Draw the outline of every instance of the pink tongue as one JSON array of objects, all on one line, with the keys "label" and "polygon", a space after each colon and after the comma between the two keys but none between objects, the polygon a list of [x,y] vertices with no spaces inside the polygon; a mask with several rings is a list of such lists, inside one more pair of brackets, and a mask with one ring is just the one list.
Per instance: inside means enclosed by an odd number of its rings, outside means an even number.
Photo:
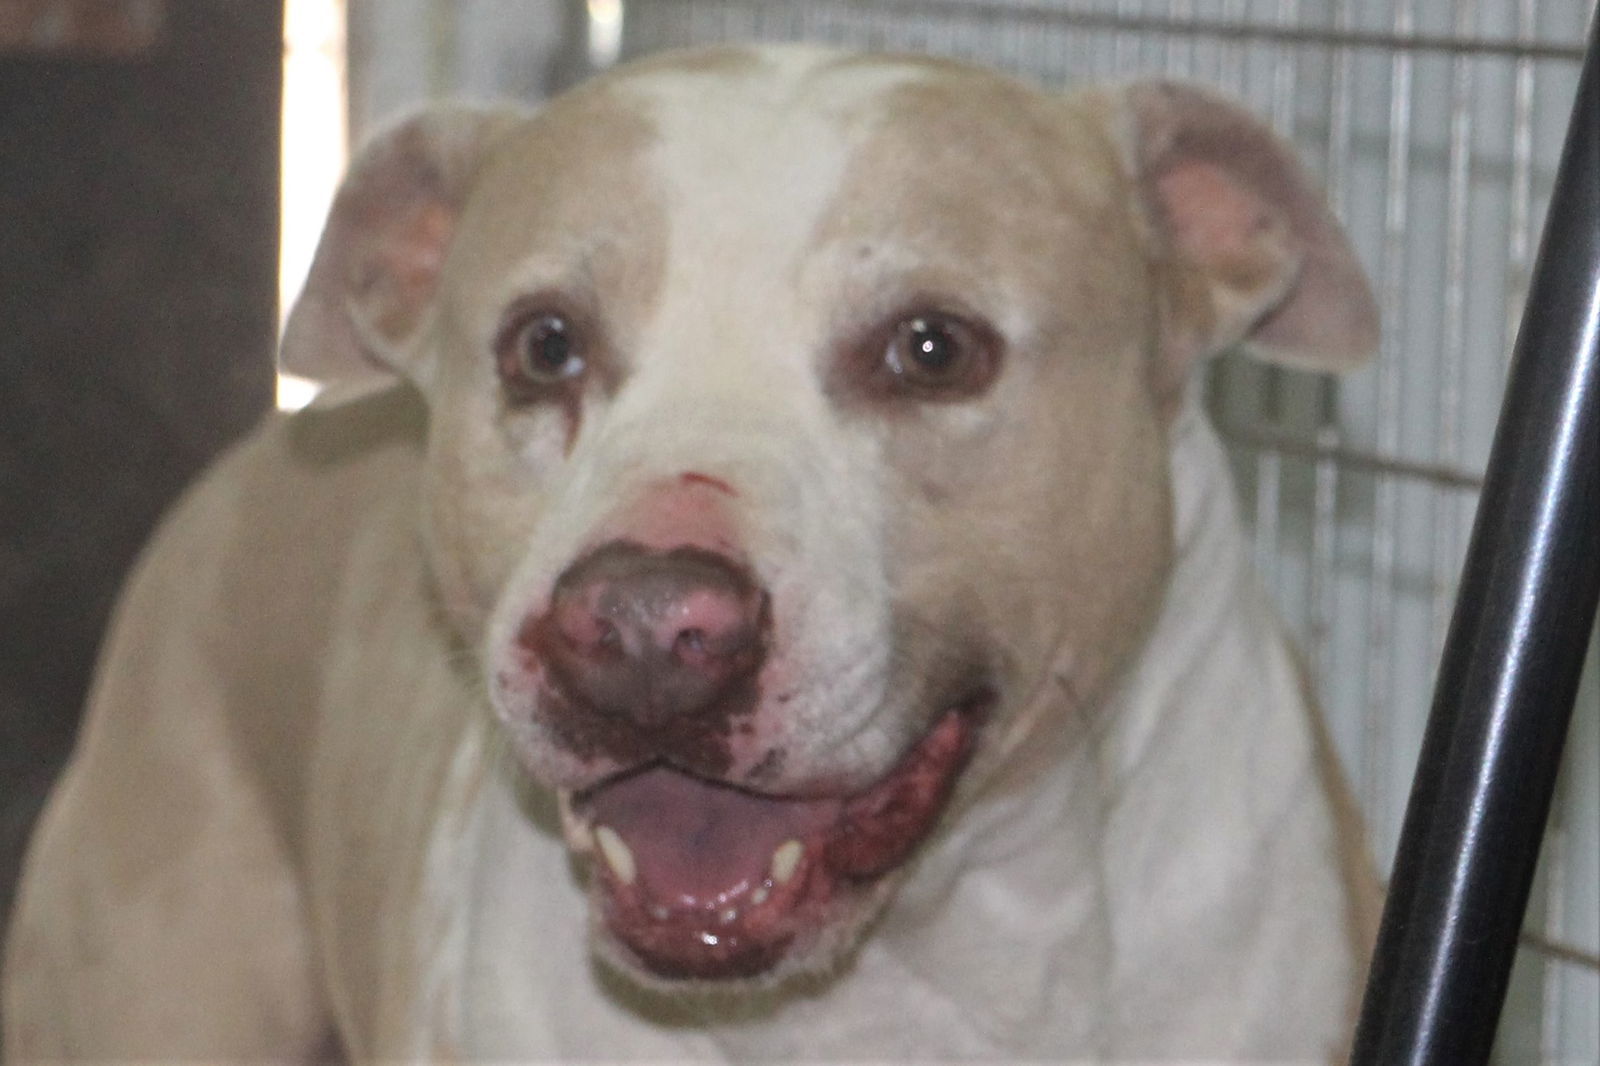
[{"label": "pink tongue", "polygon": [[742,888],[752,888],[766,879],[773,851],[790,838],[801,840],[836,821],[843,806],[838,800],[801,801],[764,798],[734,788],[708,783],[671,770],[658,768],[639,773],[602,788],[592,797],[593,824],[609,826],[627,843],[633,854],[643,892],[657,900],[685,905],[710,904]]}]

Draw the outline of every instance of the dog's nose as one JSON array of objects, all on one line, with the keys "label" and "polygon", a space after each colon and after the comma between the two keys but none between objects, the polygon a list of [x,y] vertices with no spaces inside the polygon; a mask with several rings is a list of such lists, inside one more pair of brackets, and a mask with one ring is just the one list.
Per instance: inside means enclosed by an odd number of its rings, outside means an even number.
[{"label": "dog's nose", "polygon": [[768,598],[742,567],[716,553],[691,546],[656,552],[628,542],[613,542],[585,556],[558,578],[547,617],[531,628],[532,646],[566,696],[588,710],[648,727],[687,717],[725,716],[754,701],[754,682],[764,656],[770,624]]}]

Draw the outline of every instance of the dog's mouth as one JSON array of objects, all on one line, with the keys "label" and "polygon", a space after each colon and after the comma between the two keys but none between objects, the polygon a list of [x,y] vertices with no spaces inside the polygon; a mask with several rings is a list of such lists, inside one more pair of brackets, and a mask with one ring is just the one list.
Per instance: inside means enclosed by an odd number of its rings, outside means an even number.
[{"label": "dog's mouth", "polygon": [[805,952],[854,915],[868,886],[905,864],[935,824],[968,760],[989,697],[980,695],[946,711],[888,773],[866,789],[849,794],[797,797],[763,794],[694,776],[658,762],[636,767],[581,792],[563,796],[562,811],[567,840],[576,852],[593,856],[592,893],[606,932],[628,960],[655,977],[670,980],[721,981],[767,975],[786,957]]}]

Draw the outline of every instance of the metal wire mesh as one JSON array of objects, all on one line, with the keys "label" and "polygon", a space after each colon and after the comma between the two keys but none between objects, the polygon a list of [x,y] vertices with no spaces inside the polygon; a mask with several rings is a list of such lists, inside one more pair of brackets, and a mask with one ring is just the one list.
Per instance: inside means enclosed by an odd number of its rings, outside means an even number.
[{"label": "metal wire mesh", "polygon": [[[1161,74],[1206,81],[1244,100],[1293,141],[1323,180],[1379,290],[1386,324],[1376,365],[1340,381],[1223,358],[1211,372],[1210,404],[1233,450],[1245,511],[1254,524],[1257,565],[1305,648],[1339,746],[1369,820],[1375,856],[1386,866],[1393,851],[1501,395],[1503,379],[1575,86],[1592,0],[1067,0],[1055,4],[1017,0],[652,0],[628,6],[624,54],[723,40],[803,40],[950,55],[1028,74],[1051,85]],[[1505,1061],[1600,1062],[1596,884],[1600,881],[1600,699],[1592,660],[1530,919],[1532,949],[1519,964],[1499,1044]]]}]

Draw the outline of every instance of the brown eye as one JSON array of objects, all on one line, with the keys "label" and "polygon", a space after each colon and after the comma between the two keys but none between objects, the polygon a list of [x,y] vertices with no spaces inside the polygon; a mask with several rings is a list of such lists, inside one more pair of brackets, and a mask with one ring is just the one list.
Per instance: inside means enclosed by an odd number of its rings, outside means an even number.
[{"label": "brown eye", "polygon": [[900,319],[894,326],[883,348],[878,376],[889,389],[925,399],[959,399],[977,395],[992,381],[998,360],[998,341],[989,330],[947,314],[926,313]]},{"label": "brown eye", "polygon": [[517,317],[503,332],[496,346],[498,372],[505,386],[519,399],[531,399],[540,390],[557,388],[579,379],[587,372],[588,364],[575,330],[567,316],[554,312],[537,312]]}]

